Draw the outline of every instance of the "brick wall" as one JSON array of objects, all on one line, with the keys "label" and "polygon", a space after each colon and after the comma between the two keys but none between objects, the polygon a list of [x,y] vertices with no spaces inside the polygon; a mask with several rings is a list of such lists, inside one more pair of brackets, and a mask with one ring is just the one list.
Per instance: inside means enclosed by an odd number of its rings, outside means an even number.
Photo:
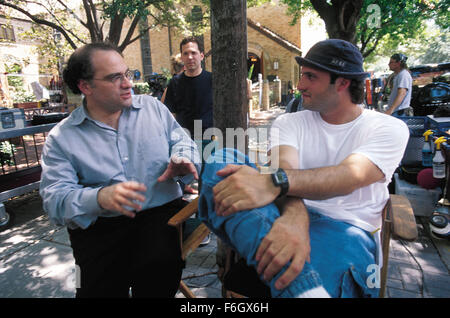
[{"label": "brick wall", "polygon": [[291,17],[286,14],[287,7],[284,5],[280,5],[278,0],[272,0],[271,2],[258,7],[252,7],[247,10],[247,16],[254,21],[262,24],[289,41],[299,47],[301,46],[300,22],[293,26],[290,26]]},{"label": "brick wall", "polygon": [[[298,76],[298,66],[294,58],[298,53],[292,52],[270,38],[248,27],[248,51],[257,55],[263,59],[263,68],[262,72],[264,79],[271,75],[279,77],[282,83],[282,94],[286,93],[288,81],[295,87]],[[260,7],[250,8],[247,11],[247,17],[253,21],[258,23],[274,32],[284,39],[299,47],[301,42],[300,22],[293,26],[289,24],[291,18],[286,15],[286,6],[282,6],[278,4],[278,0],[275,0],[270,3]],[[152,63],[153,72],[162,73],[163,68],[170,69],[169,30],[165,27],[151,30],[150,35]],[[142,72],[142,60],[139,39],[126,48],[124,52],[125,59],[131,69],[138,69]],[[174,29],[171,29],[172,50],[172,54],[179,54],[179,43],[184,36]],[[211,48],[209,29],[204,35],[205,49],[205,53],[209,52]],[[206,69],[211,71],[211,56],[206,58]],[[278,70],[274,70],[274,61],[278,61],[279,66]]]}]

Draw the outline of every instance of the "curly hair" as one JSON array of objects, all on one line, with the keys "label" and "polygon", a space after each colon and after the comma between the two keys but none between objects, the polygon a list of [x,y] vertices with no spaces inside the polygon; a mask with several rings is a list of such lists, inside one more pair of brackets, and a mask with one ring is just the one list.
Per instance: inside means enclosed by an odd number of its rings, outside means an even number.
[{"label": "curly hair", "polygon": [[177,74],[181,71],[183,70],[184,64],[182,60],[181,59],[181,54],[179,53],[175,55],[173,55],[170,57],[171,67],[171,73],[173,74]]},{"label": "curly hair", "polygon": [[114,51],[122,55],[116,46],[108,43],[98,42],[100,43],[94,43],[88,44],[75,50],[70,57],[67,63],[67,65],[63,71],[63,79],[66,84],[69,88],[74,94],[79,94],[83,93],[79,90],[78,85],[80,80],[90,80],[94,77],[95,72],[94,68],[91,62],[91,57],[94,51],[99,50],[110,51]]}]

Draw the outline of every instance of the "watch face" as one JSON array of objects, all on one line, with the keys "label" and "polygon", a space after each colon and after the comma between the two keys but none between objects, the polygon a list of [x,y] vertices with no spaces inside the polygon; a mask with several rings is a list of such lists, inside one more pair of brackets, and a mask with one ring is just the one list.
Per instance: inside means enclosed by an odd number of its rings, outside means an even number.
[{"label": "watch face", "polygon": [[284,195],[288,192],[289,186],[288,178],[286,174],[283,169],[279,168],[276,172],[272,174],[272,179],[274,184],[279,187],[281,188],[281,193],[280,191],[279,197]]},{"label": "watch face", "polygon": [[285,174],[281,171],[277,171],[275,174],[277,183],[280,184],[285,183],[287,181],[285,177]]}]

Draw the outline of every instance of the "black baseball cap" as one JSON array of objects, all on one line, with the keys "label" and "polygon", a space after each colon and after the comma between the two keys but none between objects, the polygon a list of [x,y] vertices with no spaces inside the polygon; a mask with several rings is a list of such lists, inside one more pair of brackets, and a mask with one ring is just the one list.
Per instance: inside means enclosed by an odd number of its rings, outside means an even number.
[{"label": "black baseball cap", "polygon": [[310,49],[304,58],[299,56],[295,57],[298,64],[302,66],[307,66],[316,68],[348,78],[362,79],[370,75],[363,70],[363,59],[362,55],[357,47],[348,41],[337,39],[328,39],[317,43]]}]

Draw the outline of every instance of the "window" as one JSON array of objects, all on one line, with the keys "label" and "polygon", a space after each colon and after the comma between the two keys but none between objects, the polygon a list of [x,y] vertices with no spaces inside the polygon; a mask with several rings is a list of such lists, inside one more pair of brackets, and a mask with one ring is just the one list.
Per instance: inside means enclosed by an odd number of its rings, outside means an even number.
[{"label": "window", "polygon": [[12,25],[10,25],[0,24],[0,40],[4,40],[8,41],[15,42],[14,30]]}]

